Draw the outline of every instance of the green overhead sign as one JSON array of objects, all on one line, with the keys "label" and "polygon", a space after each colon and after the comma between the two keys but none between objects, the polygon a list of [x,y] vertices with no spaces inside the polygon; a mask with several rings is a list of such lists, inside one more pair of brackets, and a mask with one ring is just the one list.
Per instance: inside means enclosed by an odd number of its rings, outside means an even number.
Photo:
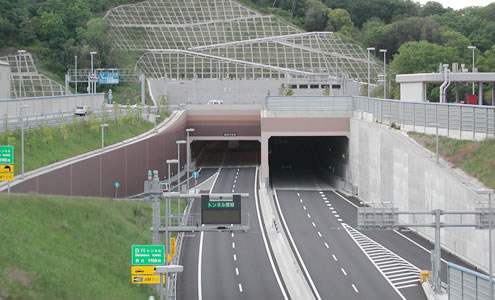
[{"label": "green overhead sign", "polygon": [[14,164],[14,150],[13,146],[0,146],[0,164]]},{"label": "green overhead sign", "polygon": [[164,256],[165,252],[164,245],[132,245],[132,265],[164,265]]}]

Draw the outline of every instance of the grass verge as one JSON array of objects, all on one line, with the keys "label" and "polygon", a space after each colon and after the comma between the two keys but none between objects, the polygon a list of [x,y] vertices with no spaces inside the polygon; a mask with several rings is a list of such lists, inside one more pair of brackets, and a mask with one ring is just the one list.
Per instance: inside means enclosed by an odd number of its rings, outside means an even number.
[{"label": "grass verge", "polygon": [[[439,139],[439,148],[440,156],[458,168],[481,181],[484,185],[490,188],[495,188],[495,140],[489,139],[482,141],[478,141],[458,140],[440,136]],[[432,152],[436,152],[436,136],[413,132],[408,132],[409,136]]]},{"label": "grass verge", "polygon": [[[0,282],[0,298],[13,299],[147,299],[149,295],[156,295],[150,286],[130,284],[131,248],[132,244],[151,244],[152,236],[150,231],[152,211],[150,203],[131,201],[115,201],[111,199],[44,196],[34,194],[24,195],[10,195],[0,194]],[[172,203],[171,211],[176,211],[176,203]]]},{"label": "grass verge", "polygon": [[[77,117],[73,117],[73,124],[69,125],[62,125],[54,127],[42,127],[25,130],[25,171],[32,170],[71,157],[97,149],[101,147],[101,129],[100,124],[105,123],[110,124],[105,130],[104,138],[106,147],[107,146],[141,134],[152,128],[155,125],[138,117],[139,113],[132,112],[123,117],[118,117],[112,121],[105,117],[101,120],[97,120],[93,117],[88,120],[82,121],[77,121]],[[21,131],[17,130],[13,132],[7,131],[0,133],[0,144],[14,146],[15,175],[21,174]],[[167,112],[162,112],[160,117],[156,123],[160,122],[170,114]]]}]

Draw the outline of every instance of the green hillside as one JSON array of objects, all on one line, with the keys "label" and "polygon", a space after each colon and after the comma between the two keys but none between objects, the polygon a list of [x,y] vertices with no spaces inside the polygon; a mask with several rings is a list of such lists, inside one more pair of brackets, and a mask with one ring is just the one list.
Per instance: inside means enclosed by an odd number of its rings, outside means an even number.
[{"label": "green hillside", "polygon": [[1,194],[0,202],[0,299],[146,299],[155,292],[148,286],[138,286],[130,283],[131,244],[151,244],[151,204],[138,202],[91,198],[70,198],[33,195],[9,196]]}]

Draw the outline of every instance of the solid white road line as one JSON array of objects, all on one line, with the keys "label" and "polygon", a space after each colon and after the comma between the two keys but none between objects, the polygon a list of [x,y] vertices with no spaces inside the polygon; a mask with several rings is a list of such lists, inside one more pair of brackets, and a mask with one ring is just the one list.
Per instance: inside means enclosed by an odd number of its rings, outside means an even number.
[{"label": "solid white road line", "polygon": [[284,299],[288,300],[289,299],[284,288],[283,289],[283,284],[282,282],[275,266],[273,258],[268,246],[267,240],[264,228],[262,225],[261,212],[258,201],[257,189],[258,185],[258,167],[256,167],[254,192],[255,200],[256,211],[257,211],[259,225],[261,230],[262,236],[267,254],[274,274],[275,276],[280,289],[283,295]]},{"label": "solid white road line", "polygon": [[360,293],[359,292],[355,285],[353,283],[352,286],[356,293]]},{"label": "solid white road line", "polygon": [[[429,253],[431,253],[431,250],[429,250],[416,242],[413,240],[409,238],[400,232],[396,230],[394,230],[394,232],[404,238],[418,247]],[[447,261],[442,258],[441,257],[441,261],[445,263],[447,263]]]},{"label": "solid white road line", "polygon": [[347,277],[347,274],[345,270],[346,269],[341,268],[341,270],[345,277],[346,275]]},{"label": "solid white road line", "polygon": [[198,299],[201,300],[202,300],[202,276],[201,278],[202,271],[202,252],[203,246],[204,232],[201,232],[200,239],[199,250],[198,269]]},{"label": "solid white road line", "polygon": [[284,226],[287,230],[287,234],[292,245],[293,245],[295,254],[301,263],[304,272],[315,295],[318,300],[322,299],[311,277],[298,250],[293,238],[291,234],[288,226],[286,222],[281,208],[276,189],[274,191],[274,195],[275,201],[277,205],[280,209],[280,217]]},{"label": "solid white road line", "polygon": [[349,200],[337,193],[336,191],[332,190],[334,193],[335,194],[346,201],[353,206],[357,208],[359,207],[353,203]]},{"label": "solid white road line", "polygon": [[333,254],[332,255],[333,259],[336,261],[337,261],[337,257]]}]

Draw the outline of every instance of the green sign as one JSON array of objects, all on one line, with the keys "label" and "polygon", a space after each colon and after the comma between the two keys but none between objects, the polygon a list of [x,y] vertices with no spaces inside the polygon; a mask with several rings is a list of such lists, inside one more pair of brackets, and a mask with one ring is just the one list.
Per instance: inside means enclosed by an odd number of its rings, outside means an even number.
[{"label": "green sign", "polygon": [[233,202],[208,202],[207,204],[207,208],[233,208],[235,207],[235,203]]},{"label": "green sign", "polygon": [[0,164],[14,164],[14,151],[13,146],[0,146]]},{"label": "green sign", "polygon": [[132,245],[132,265],[164,265],[164,254],[165,252],[164,245]]}]

